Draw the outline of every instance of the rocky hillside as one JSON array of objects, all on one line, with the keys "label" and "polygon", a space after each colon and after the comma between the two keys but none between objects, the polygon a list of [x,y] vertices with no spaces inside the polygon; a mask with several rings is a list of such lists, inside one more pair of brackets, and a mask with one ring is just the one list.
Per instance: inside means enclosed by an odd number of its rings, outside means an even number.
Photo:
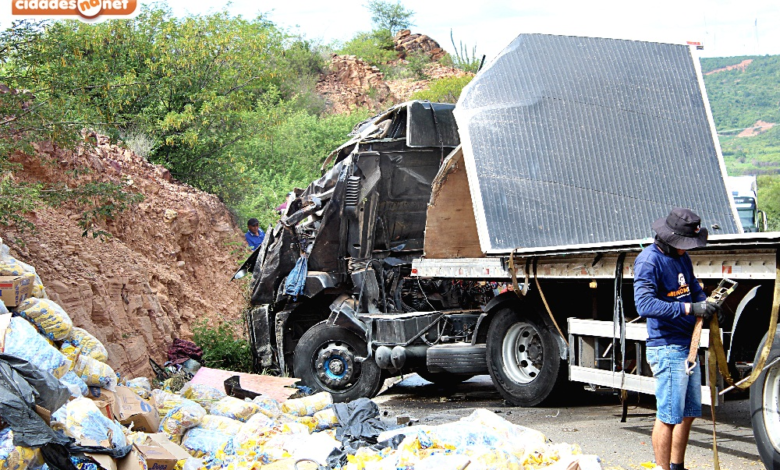
[{"label": "rocky hillside", "polygon": [[75,325],[87,329],[105,344],[109,352],[109,364],[117,371],[132,377],[152,374],[147,360],[150,356],[160,363],[166,359],[165,352],[174,338],[191,338],[193,325],[204,319],[210,322],[239,318],[244,301],[239,284],[230,282],[239,254],[230,252],[242,248],[242,236],[225,206],[214,196],[174,181],[163,167],[151,164],[131,151],[110,144],[105,137],[96,136],[97,145],[89,150],[65,151],[49,145],[39,145],[35,156],[15,154],[12,160],[23,165],[24,170],[16,173],[18,179],[49,184],[65,183],[72,187],[79,181],[126,181],[128,190],[143,193],[144,200],[102,228],[113,235],[104,240],[82,237],[82,229],[76,224],[82,212],[76,206],[40,207],[28,217],[37,227],[36,232],[22,234],[12,230],[0,230],[0,236],[18,258],[36,267],[49,296],[67,310]]},{"label": "rocky hillside", "polygon": [[417,79],[409,78],[389,80],[380,69],[353,55],[332,55],[328,71],[321,76],[316,88],[317,92],[324,97],[331,113],[344,113],[359,107],[367,107],[377,111],[384,109],[394,104],[409,100],[413,93],[427,88],[431,80],[447,77],[459,77],[469,74],[459,69],[441,65],[438,61],[447,54],[436,41],[425,35],[412,33],[408,30],[401,30],[393,39],[399,59],[385,65],[392,67],[407,68],[409,64],[407,58],[414,53],[424,54],[432,61],[425,65],[423,74],[427,79]]}]

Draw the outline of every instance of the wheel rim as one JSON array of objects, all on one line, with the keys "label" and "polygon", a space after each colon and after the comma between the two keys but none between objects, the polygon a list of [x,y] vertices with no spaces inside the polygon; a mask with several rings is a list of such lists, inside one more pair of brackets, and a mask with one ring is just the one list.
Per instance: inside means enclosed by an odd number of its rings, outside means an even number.
[{"label": "wheel rim", "polygon": [[316,352],[314,360],[314,366],[317,378],[325,390],[336,392],[341,392],[353,385],[359,376],[359,372],[356,366],[354,349],[348,343],[337,341],[323,344]]},{"label": "wheel rim", "polygon": [[504,337],[502,348],[503,367],[508,377],[517,383],[526,384],[531,382],[537,378],[541,370],[543,362],[543,348],[540,333],[533,324],[521,321],[511,326]]},{"label": "wheel rim", "polygon": [[768,436],[776,452],[780,452],[780,365],[775,365],[766,372],[766,377],[764,382],[763,411],[764,424]]}]

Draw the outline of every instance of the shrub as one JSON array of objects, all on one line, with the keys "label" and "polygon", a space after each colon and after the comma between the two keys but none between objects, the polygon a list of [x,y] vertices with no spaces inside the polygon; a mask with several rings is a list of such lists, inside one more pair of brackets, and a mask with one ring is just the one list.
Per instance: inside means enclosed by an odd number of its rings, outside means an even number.
[{"label": "shrub", "polygon": [[193,329],[194,333],[194,342],[203,349],[202,365],[206,367],[241,372],[252,372],[252,356],[250,346],[247,340],[240,337],[239,332],[243,332],[243,326],[238,322],[224,322],[215,328],[209,327],[205,320],[196,325]]},{"label": "shrub", "polygon": [[389,31],[383,30],[376,30],[371,32],[359,32],[338,51],[338,54],[345,55],[353,55],[362,59],[372,65],[379,65],[396,59],[397,55],[394,49],[394,44]]},{"label": "shrub", "polygon": [[419,91],[413,94],[410,99],[413,100],[427,100],[433,102],[452,103],[456,103],[462,90],[473,78],[472,76],[464,76],[462,77],[448,77],[432,81],[428,89]]}]

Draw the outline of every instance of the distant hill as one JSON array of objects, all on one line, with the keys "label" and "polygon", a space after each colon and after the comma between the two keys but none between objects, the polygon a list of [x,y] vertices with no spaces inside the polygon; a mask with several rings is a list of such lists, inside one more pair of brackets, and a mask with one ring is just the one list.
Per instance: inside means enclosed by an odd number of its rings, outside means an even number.
[{"label": "distant hill", "polygon": [[721,58],[702,58],[701,65],[707,91],[729,175],[780,175],[780,55],[768,56],[745,56]]}]

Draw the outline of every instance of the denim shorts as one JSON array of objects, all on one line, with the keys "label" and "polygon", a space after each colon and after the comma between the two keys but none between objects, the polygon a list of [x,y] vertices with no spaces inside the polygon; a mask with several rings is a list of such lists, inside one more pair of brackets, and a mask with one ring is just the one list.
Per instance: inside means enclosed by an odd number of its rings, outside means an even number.
[{"label": "denim shorts", "polygon": [[657,417],[661,422],[674,425],[682,423],[684,417],[701,417],[701,374],[698,359],[692,375],[686,375],[686,362],[689,351],[688,347],[676,345],[667,345],[647,348],[647,361],[651,368],[656,381],[655,393],[657,404]]}]

